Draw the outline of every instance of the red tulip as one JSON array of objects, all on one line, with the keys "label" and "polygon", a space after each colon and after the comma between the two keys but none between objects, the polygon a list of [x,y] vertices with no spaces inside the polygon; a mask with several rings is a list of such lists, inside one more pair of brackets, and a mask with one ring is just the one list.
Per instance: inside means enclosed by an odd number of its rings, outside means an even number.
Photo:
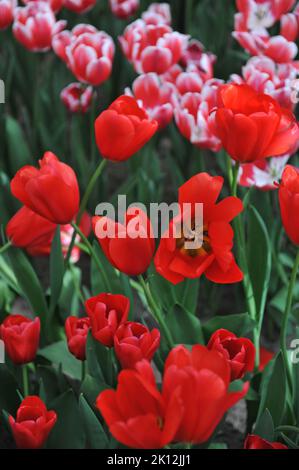
[{"label": "red tulip", "polygon": [[85,303],[86,311],[90,319],[92,335],[95,339],[108,347],[113,347],[114,335],[117,329],[122,323],[126,322],[128,317],[130,304],[128,298],[122,295],[115,295],[107,293],[103,293],[88,299]]},{"label": "red tulip", "polygon": [[154,329],[151,331],[145,326],[139,323],[128,322],[121,325],[117,330],[114,337],[114,345],[115,353],[123,369],[133,369],[136,363],[144,359],[151,361],[160,343],[160,333],[158,329]]},{"label": "red tulip", "polygon": [[215,122],[218,135],[222,142],[223,146],[227,152],[233,159],[242,163],[247,162],[251,162],[268,157],[281,155],[287,153],[291,153],[299,137],[299,128],[295,116],[288,110],[281,107],[274,99],[267,95],[262,93],[257,93],[254,89],[247,85],[239,85],[231,84],[220,87],[219,98],[219,106],[215,114]]},{"label": "red tulip", "polygon": [[[197,278],[204,274],[210,280],[217,283],[233,283],[242,281],[243,275],[236,263],[232,252],[234,231],[230,225],[231,220],[241,212],[243,207],[241,200],[235,197],[228,197],[215,204],[223,185],[223,178],[218,176],[213,177],[206,173],[199,173],[182,185],[179,190],[179,203],[182,209],[180,214],[170,222],[169,228],[162,238],[154,259],[156,270],[165,278],[174,284],[181,282],[186,278]],[[189,222],[188,225],[190,234],[186,237],[182,230],[186,221],[184,213],[184,203],[189,203],[191,207],[191,229]],[[203,203],[203,221],[192,220],[196,203]],[[200,248],[186,248],[186,242],[203,241]]]},{"label": "red tulip", "polygon": [[274,449],[287,449],[289,448],[285,445],[278,442],[270,442],[256,435],[248,435],[245,441],[244,445],[244,449],[269,449],[267,450]]},{"label": "red tulip", "polygon": [[121,161],[126,160],[141,149],[151,138],[156,132],[158,125],[156,121],[149,119],[144,109],[140,107],[134,98],[125,95],[119,97],[110,105],[108,109],[102,112],[95,121],[95,132],[97,145],[102,156],[110,160],[117,161]]},{"label": "red tulip", "polygon": [[87,12],[91,10],[95,5],[96,4],[96,0],[64,0],[64,7],[71,11],[72,11],[78,14],[82,14]]},{"label": "red tulip", "polygon": [[65,330],[67,338],[67,342],[69,351],[78,359],[82,361],[86,360],[86,346],[87,336],[90,329],[90,317],[78,318],[74,316],[71,316],[66,319],[65,326]]},{"label": "red tulip", "polygon": [[138,363],[135,370],[123,370],[118,377],[118,385],[116,391],[112,390],[105,390],[97,398],[96,405],[102,414],[106,422],[113,437],[123,444],[131,448],[146,449],[156,449],[163,448],[173,440],[178,428],[183,412],[183,404],[179,394],[179,388],[174,388],[171,398],[167,401],[164,397],[164,394],[159,391],[156,385],[154,375],[149,363],[145,360]]},{"label": "red tulip", "polygon": [[227,361],[231,370],[231,380],[241,379],[246,372],[254,370],[255,348],[252,342],[246,338],[239,338],[234,334],[227,330],[223,329],[216,330],[211,337],[208,344],[208,349],[218,351]]},{"label": "red tulip", "polygon": [[40,169],[30,166],[24,166],[15,175],[11,182],[11,190],[14,196],[22,202],[26,206],[41,216],[57,224],[66,224],[71,222],[76,215],[79,209],[79,189],[77,179],[75,174],[71,167],[59,161],[57,157],[51,152],[46,152],[40,162]]},{"label": "red tulip", "polygon": [[121,19],[127,19],[135,14],[139,7],[139,0],[109,0],[110,7],[113,14],[117,17]]},{"label": "red tulip", "polygon": [[92,102],[93,90],[91,86],[84,89],[80,83],[72,83],[66,87],[61,91],[60,96],[63,103],[70,112],[75,113],[86,113],[88,110]]},{"label": "red tulip", "polygon": [[150,222],[145,213],[139,208],[132,207],[127,211],[125,219],[125,226],[106,217],[93,217],[92,222],[94,232],[109,262],[120,271],[128,275],[134,276],[141,274],[146,271],[149,266],[153,256],[155,248],[155,241]]},{"label": "red tulip", "polygon": [[184,405],[184,414],[180,425],[175,437],[176,442],[185,442],[199,444],[208,440],[228,409],[245,396],[249,386],[248,381],[244,386],[242,390],[238,392],[229,392],[230,378],[230,368],[228,363],[217,351],[210,351],[205,347],[200,345],[192,346],[192,352],[183,346],[178,346],[171,351],[166,361],[163,382],[163,395],[170,400],[174,389],[178,388]]},{"label": "red tulip", "polygon": [[13,14],[15,6],[15,1],[13,0],[0,0],[0,30],[6,29],[9,25],[10,26],[13,20]]},{"label": "red tulip", "polygon": [[[47,256],[51,253],[52,242],[56,231],[57,225],[40,216],[26,207],[24,205],[9,221],[6,228],[6,232],[7,236],[14,246],[25,249],[30,256]],[[69,224],[61,226],[61,242],[63,255],[66,256],[74,231],[73,227]],[[85,236],[89,235],[91,227],[91,218],[85,211],[80,222],[80,228]],[[77,263],[80,257],[80,247],[74,246],[72,250],[70,260]],[[76,241],[80,242],[80,238],[77,234]]]},{"label": "red tulip", "polygon": [[281,216],[284,228],[289,238],[295,245],[299,245],[299,222],[298,218],[299,204],[299,169],[287,164],[283,173],[281,182],[279,186],[279,200]]},{"label": "red tulip", "polygon": [[63,20],[57,21],[53,12],[48,3],[41,1],[29,2],[25,7],[16,7],[13,26],[13,33],[16,39],[25,47],[29,50],[35,52],[43,52],[48,50],[51,48],[52,38],[64,28],[67,22]]},{"label": "red tulip", "polygon": [[19,365],[29,363],[35,359],[36,353],[39,345],[40,331],[40,319],[38,318],[31,320],[21,315],[8,315],[0,326],[0,336],[5,345],[5,349],[13,363]]},{"label": "red tulip", "polygon": [[23,449],[38,449],[43,446],[56,422],[57,416],[54,411],[48,411],[42,400],[37,396],[27,396],[22,402],[17,411],[17,416],[15,420],[12,416],[9,416],[9,423],[11,427],[17,447]]}]

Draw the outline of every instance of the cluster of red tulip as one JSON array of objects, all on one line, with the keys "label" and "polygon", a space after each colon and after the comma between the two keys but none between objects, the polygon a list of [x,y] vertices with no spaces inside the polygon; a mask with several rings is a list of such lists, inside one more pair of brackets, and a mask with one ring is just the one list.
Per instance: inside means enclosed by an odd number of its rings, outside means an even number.
[{"label": "cluster of red tulip", "polygon": [[[227,411],[250,391],[253,397],[252,380],[274,356],[260,347],[262,316],[259,311],[262,293],[256,294],[250,272],[244,229],[249,210],[248,200],[238,195],[238,185],[276,189],[282,224],[292,245],[299,245],[299,168],[286,163],[298,148],[299,126],[294,113],[290,83],[299,74],[295,41],[299,34],[299,12],[292,1],[237,1],[234,37],[252,56],[242,70],[242,75],[232,75],[228,83],[214,77],[213,67],[216,57],[205,50],[201,42],[173,30],[169,3],[154,3],[135,21],[127,25],[119,40],[122,51],[138,75],[130,87],[95,118],[93,125],[96,145],[102,158],[89,183],[81,196],[76,172],[49,150],[45,152],[37,167],[29,165],[20,168],[10,181],[11,194],[22,205],[5,227],[9,251],[20,247],[32,257],[52,255],[58,232],[64,276],[79,259],[81,250],[88,254],[106,283],[106,290],[91,296],[83,291],[81,316],[72,315],[71,308],[58,337],[67,345],[76,366],[81,362],[84,382],[86,370],[93,376],[88,360],[91,345],[103,349],[112,378],[99,386],[91,411],[102,430],[104,422],[115,441],[132,448],[156,449],[179,443],[185,446],[199,446],[208,442]],[[169,125],[173,117],[180,133],[196,147],[219,153],[214,159],[226,159],[229,194],[225,193],[224,177],[203,171],[197,172],[178,187],[178,204],[182,209],[186,202],[191,208],[192,227],[190,241],[202,236],[203,242],[199,248],[186,248],[186,236],[176,236],[186,221],[184,210],[170,221],[167,231],[156,246],[151,222],[144,211],[137,207],[126,214],[125,224],[103,216],[91,217],[86,210],[89,197],[106,162],[121,166],[143,148],[157,132]],[[31,52],[43,52],[52,49],[78,81],[67,86],[61,93],[61,100],[71,113],[87,113],[94,98],[94,89],[108,80],[112,72],[115,46],[111,36],[89,24],[78,24],[68,31],[64,20],[57,20],[56,15],[63,7],[79,14],[90,11],[95,5],[95,0],[72,0],[26,1],[24,6],[16,6],[13,0],[0,0],[0,30],[12,24],[13,36]],[[150,273],[146,281],[143,276],[151,266],[168,288],[203,277],[217,285],[243,283],[252,335],[236,334],[234,328],[215,327],[200,342],[178,341],[163,309],[163,290],[160,299],[151,292]],[[37,359],[41,345],[52,347],[48,331],[50,321],[12,313],[0,324],[0,336],[9,359],[16,367],[23,367],[23,399],[14,416],[9,412],[7,423],[18,448],[42,448],[55,430],[59,412],[47,409],[49,402],[36,395],[30,395],[26,367]],[[285,372],[289,406],[294,395],[291,367],[286,344],[288,323],[299,260],[297,255],[288,291],[286,308],[281,329],[281,366]],[[131,321],[129,289],[125,295],[116,292],[109,277],[111,272],[118,279],[126,279],[126,286],[135,286],[147,310],[147,316],[140,316],[140,321]],[[287,449],[286,445],[261,435],[249,434],[244,443],[244,449]],[[110,9],[120,19],[129,19],[139,8],[139,0],[110,0]],[[203,204],[202,226],[195,225],[195,205]],[[280,20],[280,36],[272,36],[266,31]],[[138,238],[132,235],[137,225],[143,236]],[[49,304],[52,316],[55,312],[51,291]],[[90,234],[99,242],[92,245],[89,240]],[[112,271],[106,274],[104,260]],[[184,316],[179,326],[184,330]]]}]

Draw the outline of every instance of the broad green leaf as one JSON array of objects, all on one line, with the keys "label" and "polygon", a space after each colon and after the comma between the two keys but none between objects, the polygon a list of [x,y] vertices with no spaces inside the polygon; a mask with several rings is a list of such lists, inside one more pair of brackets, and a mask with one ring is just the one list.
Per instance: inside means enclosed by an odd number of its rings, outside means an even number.
[{"label": "broad green leaf", "polygon": [[81,394],[79,398],[79,407],[87,440],[87,444],[86,447],[92,449],[107,449],[109,446],[109,441],[105,432],[99,420],[91,408],[82,394]]},{"label": "broad green leaf", "polygon": [[38,355],[43,357],[57,366],[61,365],[63,373],[72,377],[76,379],[81,380],[81,364],[69,351],[67,347],[66,341],[62,340],[62,341],[57,342],[43,348],[38,351]]},{"label": "broad green leaf", "polygon": [[49,404],[49,408],[55,410],[57,414],[57,421],[49,436],[47,443],[47,449],[84,449],[86,438],[78,403],[73,391],[69,390]]},{"label": "broad green leaf", "polygon": [[94,407],[97,398],[102,391],[106,390],[109,386],[98,379],[94,377],[93,377],[88,373],[87,373],[83,382],[81,385],[80,389],[80,393],[82,393],[92,409]]},{"label": "broad green leaf", "polygon": [[13,174],[21,167],[32,163],[32,159],[31,152],[27,144],[27,140],[24,135],[23,131],[20,126],[17,120],[7,114],[6,121],[6,136],[8,148],[10,159],[9,158],[11,174]]},{"label": "broad green leaf", "polygon": [[216,316],[202,325],[203,330],[206,342],[208,341],[211,335],[217,330],[223,328],[228,330],[232,332],[236,335],[240,337],[248,335],[253,329],[256,323],[251,319],[247,313],[242,314],[237,314],[221,316]]},{"label": "broad green leaf", "polygon": [[166,323],[169,329],[176,344],[181,344],[181,343],[190,345],[195,344],[203,343],[204,342],[202,334],[201,324],[199,319],[193,315],[183,310],[183,308],[177,305],[173,307],[173,308],[166,317]]},{"label": "broad green leaf", "polygon": [[104,346],[99,342],[95,340],[90,331],[87,338],[86,351],[86,358],[88,371],[90,375],[98,379],[103,382],[110,384],[112,384],[115,374],[115,370],[113,360],[113,350]]},{"label": "broad green leaf", "polygon": [[259,419],[256,423],[254,429],[254,433],[259,436],[269,441],[273,441],[274,439],[274,425],[272,417],[268,409],[266,408],[259,418]]}]

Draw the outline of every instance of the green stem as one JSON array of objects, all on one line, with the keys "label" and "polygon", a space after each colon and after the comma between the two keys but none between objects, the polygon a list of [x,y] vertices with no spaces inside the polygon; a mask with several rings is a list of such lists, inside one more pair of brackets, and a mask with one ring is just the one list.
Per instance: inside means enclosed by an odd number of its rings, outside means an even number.
[{"label": "green stem", "polygon": [[[107,160],[103,159],[102,159],[99,164],[92,176],[89,182],[85,192],[82,198],[78,214],[76,220],[76,225],[80,225],[80,222],[82,218],[84,212],[86,208],[91,194],[94,188],[96,183],[104,168],[106,166]],[[67,255],[65,260],[66,266],[69,262],[69,261],[73,247],[75,242],[76,232],[74,232],[71,242],[69,246]]]},{"label": "green stem", "polygon": [[7,243],[3,245],[0,249],[0,254],[2,254],[9,249],[12,244],[12,243],[13,242],[9,241]]},{"label": "green stem", "polygon": [[[250,318],[257,323],[257,313],[253,289],[250,278],[248,267],[246,252],[245,240],[242,223],[242,218],[240,215],[235,218],[235,235],[240,265],[243,272],[243,286],[245,294],[248,311]],[[239,161],[232,167],[230,156],[227,156],[228,162],[228,176],[232,195],[237,198],[237,187],[239,167]],[[260,336],[260,329],[258,325],[254,328],[253,339],[256,351],[255,362],[256,370],[259,366]]]},{"label": "green stem", "polygon": [[23,393],[24,397],[28,396],[29,394],[29,382],[28,371],[27,364],[23,364],[22,367],[22,371],[23,389]]},{"label": "green stem", "polygon": [[289,284],[286,303],[282,321],[280,336],[280,345],[284,360],[287,376],[289,386],[291,393],[293,388],[292,383],[292,375],[288,358],[287,345],[287,331],[288,323],[292,305],[294,288],[299,267],[299,248],[296,257],[294,263],[290,279]]},{"label": "green stem", "polygon": [[174,345],[174,341],[161,312],[153,297],[149,287],[142,275],[139,275],[138,278],[141,285],[147,301],[149,307],[154,318],[159,325],[171,349]]},{"label": "green stem", "polygon": [[78,233],[85,245],[88,249],[90,254],[94,260],[103,278],[105,286],[108,293],[110,290],[110,283],[103,267],[92,246],[87,238],[76,224],[76,223],[72,222],[72,224],[71,224],[75,231],[75,233]]},{"label": "green stem", "polygon": [[86,375],[86,361],[84,360],[82,361],[81,362],[82,366],[81,371],[81,381],[82,383],[85,379]]}]

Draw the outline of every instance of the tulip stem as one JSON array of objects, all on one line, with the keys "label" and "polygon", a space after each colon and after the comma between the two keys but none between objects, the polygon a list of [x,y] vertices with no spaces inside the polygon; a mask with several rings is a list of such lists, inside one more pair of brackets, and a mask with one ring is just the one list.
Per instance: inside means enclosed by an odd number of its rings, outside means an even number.
[{"label": "tulip stem", "polygon": [[86,374],[86,360],[82,360],[84,361],[80,361],[82,362],[81,375],[81,381],[83,382],[85,380]]},{"label": "tulip stem", "polygon": [[7,243],[3,245],[0,249],[0,254],[2,254],[9,249],[12,244],[12,243],[13,242],[9,241]]},{"label": "tulip stem", "polygon": [[292,395],[293,384],[292,375],[288,358],[287,345],[287,333],[288,323],[292,305],[293,295],[295,285],[298,271],[299,267],[299,251],[298,249],[294,263],[289,283],[286,303],[284,312],[282,322],[280,337],[280,345],[285,365],[289,387]]},{"label": "tulip stem", "polygon": [[[257,313],[253,289],[249,273],[246,252],[245,242],[242,224],[242,219],[240,215],[238,215],[235,220],[235,232],[238,250],[240,266],[243,272],[243,283],[248,311],[251,319],[255,322],[257,321]],[[228,175],[232,196],[237,197],[238,178],[239,168],[239,162],[236,162],[233,168],[231,159],[227,154],[228,164]],[[253,338],[256,352],[255,359],[255,366],[257,370],[259,365],[260,337],[260,329],[258,325],[254,327]]]},{"label": "tulip stem", "polygon": [[71,224],[75,231],[75,233],[78,233],[87,248],[88,248],[90,256],[93,258],[95,263],[101,274],[104,281],[105,286],[108,292],[110,291],[110,284],[104,269],[92,246],[87,238],[76,224],[76,223],[72,222],[72,224]]},{"label": "tulip stem", "polygon": [[[79,226],[83,215],[88,203],[91,194],[99,177],[101,174],[107,162],[105,159],[102,159],[99,164],[92,176],[88,184],[85,192],[82,198],[78,214],[76,220],[76,225]],[[73,248],[75,243],[76,232],[74,232],[71,242],[69,246],[67,254],[65,263],[68,265],[71,254]]]},{"label": "tulip stem", "polygon": [[22,371],[23,389],[23,393],[24,397],[28,396],[29,394],[29,382],[28,371],[27,364],[23,364],[22,367]]},{"label": "tulip stem", "polygon": [[157,305],[155,300],[151,292],[150,288],[148,284],[145,280],[142,275],[139,275],[138,278],[141,285],[147,301],[149,307],[154,318],[159,325],[171,349],[174,345],[174,341],[170,332],[168,328],[158,305]]}]

